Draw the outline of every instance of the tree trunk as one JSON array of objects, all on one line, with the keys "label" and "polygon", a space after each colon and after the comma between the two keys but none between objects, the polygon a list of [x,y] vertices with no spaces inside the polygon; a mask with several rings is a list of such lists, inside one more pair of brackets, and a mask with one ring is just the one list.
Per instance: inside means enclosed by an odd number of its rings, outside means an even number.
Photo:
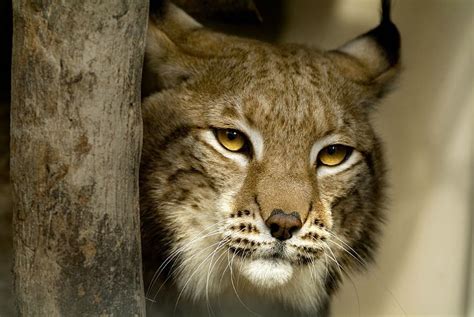
[{"label": "tree trunk", "polygon": [[141,264],[138,194],[138,173],[141,145],[140,84],[148,10],[148,0],[69,1],[14,0],[14,33],[12,79],[11,134],[11,175],[14,199],[15,292],[19,316],[96,316],[101,315],[144,316],[144,302]]}]

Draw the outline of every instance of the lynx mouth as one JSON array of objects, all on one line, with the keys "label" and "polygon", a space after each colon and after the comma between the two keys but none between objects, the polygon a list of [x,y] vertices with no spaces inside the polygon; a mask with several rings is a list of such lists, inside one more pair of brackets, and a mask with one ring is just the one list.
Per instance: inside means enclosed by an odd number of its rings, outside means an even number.
[{"label": "lynx mouth", "polygon": [[293,265],[287,260],[280,258],[260,258],[256,259],[250,259],[244,262],[240,269],[240,273],[251,283],[258,287],[269,289],[281,286],[289,282],[293,275]]},{"label": "lynx mouth", "polygon": [[254,248],[241,248],[233,246],[229,247],[229,252],[241,259],[238,269],[243,277],[252,284],[257,287],[265,289],[270,289],[282,286],[288,283],[292,278],[295,270],[297,266],[310,264],[314,262],[316,258],[311,258],[303,254],[294,254],[294,257],[290,256],[287,251],[288,246],[286,243],[276,242],[271,249],[264,252],[258,251]]}]

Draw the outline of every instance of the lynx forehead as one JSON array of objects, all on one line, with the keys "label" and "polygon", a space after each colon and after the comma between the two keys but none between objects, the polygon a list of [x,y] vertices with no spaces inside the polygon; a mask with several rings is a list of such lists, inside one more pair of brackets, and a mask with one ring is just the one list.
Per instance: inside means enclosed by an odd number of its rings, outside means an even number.
[{"label": "lynx forehead", "polygon": [[160,17],[152,17],[150,21],[144,75],[144,91],[150,95],[143,103],[144,145],[140,175],[144,268],[151,272],[147,297],[160,297],[161,288],[179,299],[207,300],[208,305],[215,297],[233,290],[245,298],[262,298],[302,312],[324,312],[331,296],[342,280],[342,272],[363,267],[372,257],[383,218],[384,169],[380,144],[368,120],[373,106],[387,90],[398,72],[400,39],[396,28],[390,20],[390,1],[382,1],[382,19],[378,27],[333,51],[320,51],[300,45],[274,45],[215,33],[206,29],[172,4],[160,9]]}]

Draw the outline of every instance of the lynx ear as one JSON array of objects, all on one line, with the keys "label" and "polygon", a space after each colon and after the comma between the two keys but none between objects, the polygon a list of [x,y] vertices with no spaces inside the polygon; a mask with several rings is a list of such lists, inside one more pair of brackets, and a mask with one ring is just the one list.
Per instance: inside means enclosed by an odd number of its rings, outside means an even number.
[{"label": "lynx ear", "polygon": [[337,50],[331,52],[337,63],[343,67],[356,80],[361,81],[378,86],[380,96],[384,93],[396,77],[399,72],[400,67],[400,48],[401,44],[399,32],[397,28],[392,22],[390,16],[391,0],[381,0],[381,20],[379,25],[375,28],[366,33],[361,35],[345,44]]},{"label": "lynx ear", "polygon": [[186,80],[191,76],[195,67],[198,62],[197,58],[188,54],[180,47],[179,42],[184,40],[187,34],[191,33],[195,30],[203,27],[180,9],[167,1],[158,1],[158,6],[155,1],[151,1],[151,13],[148,26],[146,45],[142,85],[142,95],[147,96],[153,92],[174,87]]},{"label": "lynx ear", "polygon": [[181,9],[167,0],[150,0],[150,18],[158,28],[164,31],[171,39],[177,40],[196,30],[204,28],[204,27]]}]

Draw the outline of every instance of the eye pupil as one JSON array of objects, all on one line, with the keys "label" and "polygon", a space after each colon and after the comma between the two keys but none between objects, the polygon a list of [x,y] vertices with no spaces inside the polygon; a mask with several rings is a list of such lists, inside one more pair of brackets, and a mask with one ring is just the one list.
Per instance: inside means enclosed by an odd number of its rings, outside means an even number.
[{"label": "eye pupil", "polygon": [[235,140],[238,136],[238,133],[234,130],[227,130],[226,133],[227,138],[231,141]]},{"label": "eye pupil", "polygon": [[326,152],[330,155],[334,155],[336,153],[337,149],[338,148],[334,145],[332,145],[328,147],[327,148]]}]

